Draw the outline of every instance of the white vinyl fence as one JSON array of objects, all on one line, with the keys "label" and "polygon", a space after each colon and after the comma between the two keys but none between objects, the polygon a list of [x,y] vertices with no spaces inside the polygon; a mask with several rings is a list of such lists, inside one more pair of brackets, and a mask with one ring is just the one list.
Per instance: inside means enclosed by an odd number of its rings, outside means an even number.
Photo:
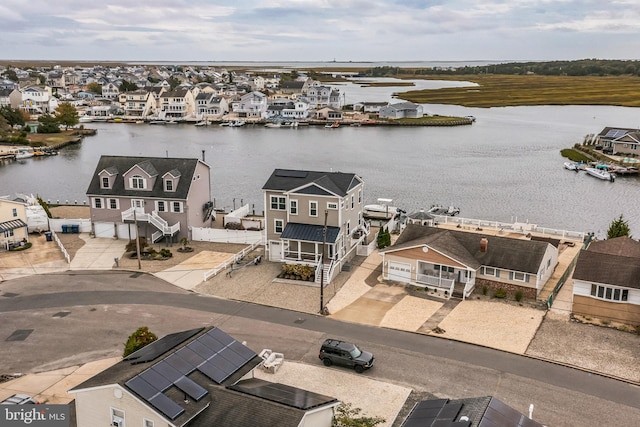
[{"label": "white vinyl fence", "polygon": [[218,229],[194,227],[192,229],[191,240],[196,241],[214,242],[223,243],[230,243],[251,244],[256,243],[263,244],[264,234],[260,231],[238,230]]}]

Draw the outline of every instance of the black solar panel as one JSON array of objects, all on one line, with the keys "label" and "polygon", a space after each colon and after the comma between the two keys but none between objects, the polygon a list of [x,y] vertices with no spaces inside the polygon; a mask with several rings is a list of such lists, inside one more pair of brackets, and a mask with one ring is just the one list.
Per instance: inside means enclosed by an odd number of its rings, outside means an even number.
[{"label": "black solar panel", "polygon": [[216,364],[208,361],[198,367],[198,370],[204,374],[216,383],[221,384],[227,377],[228,379],[229,374],[225,372],[218,368]]},{"label": "black solar panel", "polygon": [[207,335],[202,335],[197,341],[207,348],[209,355],[205,358],[209,358],[220,351],[228,345],[219,341],[212,337]]},{"label": "black solar panel", "polygon": [[139,375],[141,377],[150,384],[154,387],[160,391],[164,391],[172,385],[172,381],[169,380],[162,375],[155,371],[151,369],[147,369]]},{"label": "black solar panel", "polygon": [[249,348],[241,343],[237,341],[234,341],[230,346],[230,347],[233,351],[237,353],[243,358],[246,360],[250,360],[256,355],[254,351]]},{"label": "black solar panel", "polygon": [[216,358],[220,357],[224,359],[224,360],[232,365],[234,371],[245,364],[246,360],[239,354],[233,351],[231,347],[227,347],[216,356]]},{"label": "black solar panel", "polygon": [[415,405],[409,416],[405,421],[402,427],[414,427],[431,426],[437,418],[439,413],[449,400],[447,399],[435,399],[431,400],[424,400]]},{"label": "black solar panel", "polygon": [[307,410],[330,403],[335,402],[335,398],[319,394],[283,384],[274,383],[258,380],[248,380],[229,387],[229,389],[248,394],[285,405],[303,410]]},{"label": "black solar panel", "polygon": [[182,377],[174,383],[178,388],[189,395],[194,400],[198,401],[208,393],[208,391],[190,379],[186,377]]},{"label": "black solar panel", "polygon": [[530,419],[504,403],[498,399],[492,398],[487,408],[479,425],[479,427],[498,427],[507,426],[530,427],[539,427],[543,426],[539,423]]},{"label": "black solar panel", "polygon": [[178,371],[166,362],[166,359],[153,365],[151,369],[157,372],[168,380],[172,383],[184,375]]},{"label": "black solar panel", "polygon": [[185,360],[176,353],[174,353],[163,360],[170,365],[183,375],[187,375],[195,370],[197,367]]},{"label": "black solar panel", "polygon": [[170,419],[173,420],[182,414],[185,410],[172,400],[165,395],[160,393],[156,395],[152,398],[148,400],[153,406],[159,410]]},{"label": "black solar panel", "polygon": [[200,342],[194,341],[190,343],[184,348],[187,348],[203,359],[203,361],[208,359],[214,355],[217,351],[211,349]]},{"label": "black solar panel", "polygon": [[186,347],[183,347],[175,353],[188,362],[192,365],[196,366],[202,363],[205,359],[192,350]]},{"label": "black solar panel", "polygon": [[291,170],[285,170],[279,169],[275,171],[275,176],[282,177],[299,178],[303,178],[307,177],[308,173],[307,171]]},{"label": "black solar panel", "polygon": [[160,392],[157,388],[153,386],[139,375],[124,383],[125,385],[135,392],[141,397],[148,400]]},{"label": "black solar panel", "polygon": [[141,349],[131,354],[122,360],[132,361],[132,363],[142,363],[149,362],[155,359],[203,330],[205,328],[199,328],[167,335],[147,345]]}]

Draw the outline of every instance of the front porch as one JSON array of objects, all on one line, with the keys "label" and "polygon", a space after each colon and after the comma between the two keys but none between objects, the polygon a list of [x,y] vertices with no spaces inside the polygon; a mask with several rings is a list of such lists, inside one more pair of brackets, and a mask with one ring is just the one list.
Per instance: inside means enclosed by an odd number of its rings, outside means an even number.
[{"label": "front porch", "polygon": [[123,223],[124,222],[146,222],[155,226],[159,230],[152,233],[152,242],[154,243],[166,236],[175,236],[180,230],[180,221],[170,226],[166,220],[159,216],[158,211],[153,211],[150,213],[146,213],[143,208],[135,208],[133,207],[121,213]]},{"label": "front porch", "polygon": [[448,295],[462,297],[463,299],[469,296],[475,287],[476,275],[475,270],[420,261],[418,261],[417,271],[415,281],[416,285],[439,290],[446,291]]}]

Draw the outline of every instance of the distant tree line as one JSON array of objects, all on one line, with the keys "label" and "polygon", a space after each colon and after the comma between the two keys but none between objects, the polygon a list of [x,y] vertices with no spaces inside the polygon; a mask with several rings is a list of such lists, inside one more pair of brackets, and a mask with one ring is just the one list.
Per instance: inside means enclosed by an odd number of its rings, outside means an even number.
[{"label": "distant tree line", "polygon": [[614,60],[582,59],[584,60],[566,61],[534,62],[516,62],[486,65],[468,65],[455,68],[447,68],[439,67],[415,69],[402,69],[398,67],[377,67],[366,70],[361,73],[362,76],[380,77],[402,75],[460,75],[495,74],[518,75],[531,74],[557,76],[561,75],[574,76],[610,76],[627,75],[640,76],[640,61],[632,60]]}]

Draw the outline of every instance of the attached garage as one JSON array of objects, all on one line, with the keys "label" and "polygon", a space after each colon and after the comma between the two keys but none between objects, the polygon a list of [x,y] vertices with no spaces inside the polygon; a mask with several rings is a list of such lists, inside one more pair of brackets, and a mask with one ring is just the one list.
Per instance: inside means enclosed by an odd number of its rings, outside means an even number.
[{"label": "attached garage", "polygon": [[387,275],[388,280],[403,282],[411,282],[411,265],[392,261],[389,261]]}]

